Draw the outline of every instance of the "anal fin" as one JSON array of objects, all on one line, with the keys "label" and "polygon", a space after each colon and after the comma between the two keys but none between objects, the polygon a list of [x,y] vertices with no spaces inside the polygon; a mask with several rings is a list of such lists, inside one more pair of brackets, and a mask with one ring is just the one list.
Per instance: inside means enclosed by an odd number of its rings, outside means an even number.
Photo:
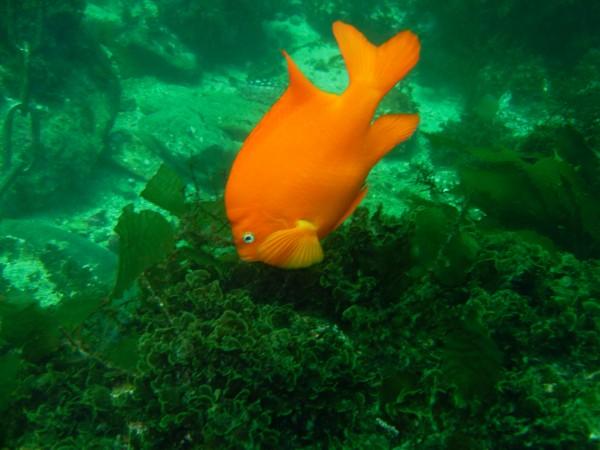
[{"label": "anal fin", "polygon": [[406,140],[413,134],[419,123],[419,116],[416,114],[390,114],[379,117],[371,126],[368,132],[366,140],[366,151],[374,164],[378,161],[397,145]]},{"label": "anal fin", "polygon": [[350,217],[365,197],[368,190],[368,186],[363,186],[356,197],[351,204],[346,212],[339,220],[336,224],[333,229],[334,230],[340,226],[348,217]]}]

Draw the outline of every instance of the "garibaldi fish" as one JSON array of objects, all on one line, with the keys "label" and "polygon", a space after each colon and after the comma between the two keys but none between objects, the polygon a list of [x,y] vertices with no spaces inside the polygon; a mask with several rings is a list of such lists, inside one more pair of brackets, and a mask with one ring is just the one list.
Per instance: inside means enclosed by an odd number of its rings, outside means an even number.
[{"label": "garibaldi fish", "polygon": [[289,86],[246,139],[231,168],[225,191],[226,210],[239,256],[245,261],[259,261],[282,268],[303,268],[319,262],[324,258],[320,240],[334,230],[352,214],[367,192],[365,181],[371,169],[385,154],[412,135],[419,122],[418,114],[386,114],[372,121],[377,107],[388,91],[412,69],[419,59],[420,42],[411,31],[402,31],[378,47],[370,43],[360,31],[348,24],[338,21],[333,24],[333,32],[345,62],[349,77],[349,86],[339,95],[321,91],[309,81],[287,53],[283,52],[289,71]]}]

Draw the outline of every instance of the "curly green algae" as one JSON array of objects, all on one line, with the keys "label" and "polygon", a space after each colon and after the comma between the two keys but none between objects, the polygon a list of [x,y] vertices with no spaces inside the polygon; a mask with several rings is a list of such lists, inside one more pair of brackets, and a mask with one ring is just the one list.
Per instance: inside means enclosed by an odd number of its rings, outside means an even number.
[{"label": "curly green algae", "polygon": [[[425,203],[416,209],[421,212],[397,220],[359,209],[352,221],[326,242],[329,253],[324,264],[305,271],[282,271],[262,266],[232,262],[227,254],[215,260],[197,256],[199,247],[219,247],[219,234],[227,234],[211,204],[198,204],[182,218],[178,239],[188,242],[142,276],[140,296],[101,307],[85,320],[63,325],[64,339],[32,360],[5,349],[15,338],[3,328],[2,375],[15,383],[13,375],[19,373],[18,385],[1,391],[4,446],[44,447],[50,442],[57,448],[411,448],[429,449],[544,448],[596,448],[600,411],[597,364],[600,323],[598,264],[523,242],[517,233],[483,232],[448,207]],[[455,217],[453,229],[419,231],[419,214]],[[435,265],[423,265],[415,249],[429,241],[437,242]],[[456,246],[433,235],[440,232],[478,241],[478,248]],[[470,263],[449,267],[444,261],[460,257]],[[450,282],[460,276],[461,284]]]}]

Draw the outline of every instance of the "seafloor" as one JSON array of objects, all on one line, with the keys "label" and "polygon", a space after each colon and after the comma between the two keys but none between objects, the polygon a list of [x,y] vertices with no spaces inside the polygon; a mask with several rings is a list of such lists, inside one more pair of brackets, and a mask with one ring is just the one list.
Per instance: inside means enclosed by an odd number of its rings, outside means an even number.
[{"label": "seafloor", "polygon": [[[0,449],[417,449],[422,450],[600,449],[600,3],[586,1],[380,0],[369,2],[330,0],[0,0]],[[221,200],[228,170],[245,137],[286,87],[287,77],[280,49],[285,48],[314,83],[323,89],[342,92],[348,77],[329,28],[337,18],[352,23],[378,44],[405,27],[420,35],[422,50],[418,67],[382,101],[379,112],[420,112],[419,131],[376,166],[368,179],[369,195],[352,218],[324,241],[325,261],[308,269],[288,271],[237,260]]]}]

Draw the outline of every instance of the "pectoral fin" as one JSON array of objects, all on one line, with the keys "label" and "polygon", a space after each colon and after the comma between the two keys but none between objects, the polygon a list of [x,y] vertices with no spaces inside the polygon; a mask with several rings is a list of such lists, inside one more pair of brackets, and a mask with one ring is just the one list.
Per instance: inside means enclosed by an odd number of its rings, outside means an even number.
[{"label": "pectoral fin", "polygon": [[299,220],[294,228],[280,230],[270,234],[258,248],[258,259],[269,265],[290,269],[307,267],[320,262],[323,258],[323,252],[317,234],[316,227],[310,222],[303,220]]}]

